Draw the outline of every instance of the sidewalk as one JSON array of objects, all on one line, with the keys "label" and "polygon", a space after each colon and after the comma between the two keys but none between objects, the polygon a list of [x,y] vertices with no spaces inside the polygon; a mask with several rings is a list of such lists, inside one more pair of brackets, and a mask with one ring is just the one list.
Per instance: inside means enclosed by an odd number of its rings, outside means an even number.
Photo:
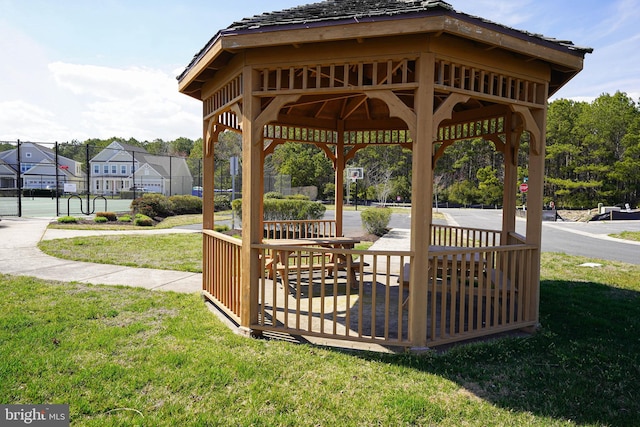
[{"label": "sidewalk", "polygon": [[[199,292],[202,288],[202,274],[173,271],[81,262],[58,259],[45,254],[36,247],[40,240],[91,235],[101,235],[129,233],[131,232],[95,230],[64,230],[58,229],[46,230],[51,218],[10,218],[4,217],[0,223],[0,273],[31,276],[47,280],[141,287],[152,290],[161,290],[188,293]],[[196,230],[149,230],[137,232],[144,235],[183,232],[199,232]]]},{"label": "sidewalk", "polygon": [[[50,218],[4,218],[0,222],[0,273],[6,274],[30,276],[46,280],[140,287],[152,290],[161,290],[188,293],[200,292],[202,288],[202,274],[163,270],[64,260],[44,254],[37,246],[41,240],[46,240],[94,235],[151,234],[186,233],[200,232],[200,230],[174,229],[129,231],[93,230],[47,229]],[[371,250],[408,250],[409,229],[394,229],[376,242]]]}]

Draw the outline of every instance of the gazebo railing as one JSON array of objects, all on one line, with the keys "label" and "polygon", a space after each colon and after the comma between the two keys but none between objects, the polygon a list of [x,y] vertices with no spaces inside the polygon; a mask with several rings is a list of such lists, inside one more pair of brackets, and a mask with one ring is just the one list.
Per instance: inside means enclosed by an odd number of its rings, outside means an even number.
[{"label": "gazebo railing", "polygon": [[436,224],[431,224],[431,245],[459,247],[477,247],[496,246],[500,245],[501,239],[501,231],[496,230],[473,228]]},{"label": "gazebo railing", "polygon": [[203,234],[203,294],[227,314],[230,318],[239,323],[240,319],[240,281],[242,272],[241,257],[241,240],[215,231],[204,229]]},{"label": "gazebo railing", "polygon": [[[404,284],[402,264],[412,262],[413,254],[407,251],[386,252],[363,250],[259,244],[251,247],[260,250],[261,270],[265,272],[259,280],[259,321],[251,329],[331,339],[375,343],[382,345],[408,346],[408,324],[409,314],[405,304],[409,288]],[[275,252],[286,253],[284,262],[279,264],[275,276],[269,279],[267,262]]]},{"label": "gazebo railing", "polygon": [[322,219],[318,220],[271,220],[263,222],[264,228],[264,237],[268,239],[282,239],[305,238],[332,237],[336,237],[336,220],[329,220]]},{"label": "gazebo railing", "polygon": [[516,244],[502,246],[446,249],[430,251],[427,291],[427,345],[440,345],[480,337],[505,331],[526,328],[535,324],[535,319],[530,304],[534,287],[530,280],[532,260],[536,247],[532,245]]},{"label": "gazebo railing", "polygon": [[[262,274],[256,279],[258,316],[249,327],[254,330],[393,346],[441,345],[532,326],[536,323],[536,309],[533,305],[535,287],[530,278],[537,247],[523,243],[524,237],[509,232],[509,245],[481,246],[481,243],[499,242],[500,233],[483,230],[435,226],[436,232],[444,236],[443,240],[435,240],[429,252],[427,283],[411,283],[411,266],[415,254],[410,251],[381,251],[334,248],[323,246],[285,246],[281,243],[254,244],[251,249],[258,252]],[[240,322],[240,278],[243,273],[240,254],[241,240],[209,230],[204,230],[203,290],[205,295],[236,322]],[[413,319],[425,319],[427,336],[409,336]],[[410,299],[419,297],[418,288],[426,292],[426,306],[419,308]],[[267,263],[275,261],[274,254],[280,261],[275,267]],[[460,240],[457,235],[472,236]]]}]

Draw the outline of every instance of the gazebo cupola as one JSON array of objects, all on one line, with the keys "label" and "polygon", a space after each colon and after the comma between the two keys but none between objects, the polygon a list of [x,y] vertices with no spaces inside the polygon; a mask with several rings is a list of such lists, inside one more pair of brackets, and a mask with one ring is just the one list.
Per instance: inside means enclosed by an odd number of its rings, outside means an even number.
[{"label": "gazebo cupola", "polygon": [[[330,0],[245,18],[216,33],[178,78],[180,92],[203,101],[204,193],[204,294],[248,332],[272,330],[315,337],[411,347],[431,346],[516,329],[528,329],[538,325],[540,246],[547,100],[582,69],[584,57],[591,49],[517,30],[454,10],[447,2],[431,0]],[[334,163],[336,189],[343,188],[344,167],[358,150],[371,144],[400,145],[412,150],[411,250],[386,254],[354,250],[339,243],[342,232],[342,191],[336,191],[336,211],[332,231],[318,235],[319,225],[304,225],[317,231],[307,240],[265,241],[262,207],[264,158],[279,144],[286,142],[317,144]],[[432,226],[433,168],[445,149],[458,140],[481,137],[504,154],[502,230],[473,230]],[[213,231],[213,154],[219,133],[226,130],[242,133],[242,239],[233,239]],[[515,232],[518,153],[523,132],[529,135],[528,165],[529,183],[526,236]]]}]

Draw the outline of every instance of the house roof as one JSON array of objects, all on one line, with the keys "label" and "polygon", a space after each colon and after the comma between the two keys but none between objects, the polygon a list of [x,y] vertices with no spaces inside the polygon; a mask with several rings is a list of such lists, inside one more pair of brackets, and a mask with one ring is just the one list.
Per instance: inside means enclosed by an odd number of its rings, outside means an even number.
[{"label": "house roof", "polygon": [[[226,48],[220,42],[226,39],[233,40],[239,36],[289,30],[301,30],[333,26],[425,17],[453,17],[492,29],[545,47],[580,56],[593,52],[591,48],[575,46],[571,41],[556,39],[512,28],[457,11],[449,3],[439,0],[327,0],[291,8],[257,15],[233,23],[225,29],[219,31],[194,57],[187,67],[177,78],[181,82],[186,79],[191,70],[213,50],[220,49],[214,57],[226,51],[231,51],[233,46]],[[297,40],[290,40],[294,44]],[[266,36],[265,43],[269,42]]]}]

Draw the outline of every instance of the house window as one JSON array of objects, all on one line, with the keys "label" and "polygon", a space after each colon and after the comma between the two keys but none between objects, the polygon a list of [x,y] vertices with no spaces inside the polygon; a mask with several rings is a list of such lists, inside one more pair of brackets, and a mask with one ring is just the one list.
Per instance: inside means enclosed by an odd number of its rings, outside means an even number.
[{"label": "house window", "polygon": [[100,181],[96,181],[96,190],[99,190],[100,188]]},{"label": "house window", "polygon": [[117,174],[117,165],[112,165],[111,168],[111,173],[113,174]]},{"label": "house window", "polygon": [[109,165],[105,164],[103,167],[103,172],[104,174],[108,174],[109,172]]},{"label": "house window", "polygon": [[28,152],[25,153],[26,158],[30,158],[32,157],[32,153]]},{"label": "house window", "polygon": [[121,165],[121,172],[119,172],[123,175],[126,175],[127,171],[127,169],[126,165]]},{"label": "house window", "polygon": [[100,172],[100,166],[97,164],[94,165],[94,170],[92,171],[96,174],[99,174]]}]

